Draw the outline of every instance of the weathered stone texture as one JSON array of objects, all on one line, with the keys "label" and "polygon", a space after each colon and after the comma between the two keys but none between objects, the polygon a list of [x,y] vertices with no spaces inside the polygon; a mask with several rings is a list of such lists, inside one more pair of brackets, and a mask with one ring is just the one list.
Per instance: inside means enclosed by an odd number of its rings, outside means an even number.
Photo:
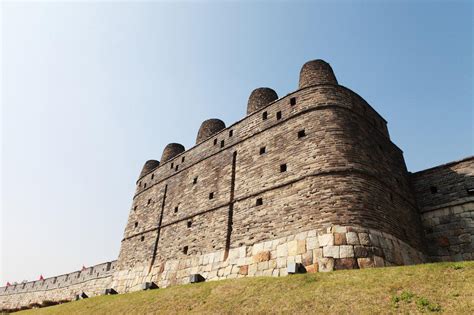
[{"label": "weathered stone texture", "polygon": [[68,296],[79,290],[99,292],[110,285],[120,293],[139,290],[143,282],[155,281],[160,287],[188,283],[190,275],[199,273],[207,280],[227,279],[248,276],[286,276],[289,263],[302,263],[309,272],[323,272],[341,269],[377,267],[427,262],[426,251],[433,260],[450,260],[473,259],[474,157],[414,174],[408,173],[401,150],[390,141],[386,122],[369,104],[353,91],[339,85],[329,64],[319,60],[306,63],[300,74],[300,89],[279,99],[275,91],[267,88],[254,90],[249,100],[248,116],[228,127],[218,120],[205,121],[198,132],[197,145],[186,151],[179,143],[166,146],[160,162],[151,160],[146,163],[138,180],[117,263],[112,277],[109,273],[103,277],[81,274],[82,281],[46,291],[34,287],[18,288],[0,288],[0,300],[4,307],[48,297]]},{"label": "weathered stone texture", "polygon": [[412,174],[411,178],[417,198],[417,202],[421,213],[423,226],[427,241],[428,254],[433,261],[451,261],[470,260],[474,259],[474,156],[466,159],[433,168]]}]

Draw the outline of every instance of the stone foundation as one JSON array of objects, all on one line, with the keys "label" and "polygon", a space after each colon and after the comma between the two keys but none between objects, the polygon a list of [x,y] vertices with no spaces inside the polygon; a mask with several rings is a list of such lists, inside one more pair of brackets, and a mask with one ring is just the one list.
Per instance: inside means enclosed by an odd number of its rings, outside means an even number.
[{"label": "stone foundation", "polygon": [[148,274],[149,266],[138,265],[129,270],[123,270],[116,273],[112,285],[119,293],[140,290],[142,283],[152,281],[160,287],[167,287],[172,285],[189,283],[190,274],[200,274],[208,281],[237,278],[249,276],[286,276],[288,263],[302,263],[308,272],[326,272],[335,270],[417,264],[425,262],[426,258],[422,253],[400,240],[388,234],[375,230],[349,226],[334,226],[323,230],[311,230],[286,237],[231,249],[225,259],[226,252],[222,250],[179,260],[168,260],[164,262],[158,262]]},{"label": "stone foundation", "polygon": [[[40,303],[46,300],[54,301],[73,300],[77,294],[84,292],[90,297],[103,294],[106,288],[113,288],[120,293],[139,291],[143,282],[154,282],[162,288],[174,285],[189,283],[190,274],[201,274],[207,281],[258,276],[286,276],[288,263],[303,263],[307,272],[326,272],[335,270],[417,264],[427,261],[423,254],[404,242],[386,233],[375,230],[352,226],[334,226],[319,230],[311,230],[285,237],[231,249],[227,254],[222,250],[194,256],[184,259],[158,262],[150,269],[150,265],[138,265],[128,270],[117,270],[112,273],[104,274],[100,277],[91,278],[61,286],[47,288],[42,284],[30,289],[13,288],[0,293],[0,303],[2,309],[16,308],[34,303]],[[52,282],[51,278],[34,283],[45,283]]]}]

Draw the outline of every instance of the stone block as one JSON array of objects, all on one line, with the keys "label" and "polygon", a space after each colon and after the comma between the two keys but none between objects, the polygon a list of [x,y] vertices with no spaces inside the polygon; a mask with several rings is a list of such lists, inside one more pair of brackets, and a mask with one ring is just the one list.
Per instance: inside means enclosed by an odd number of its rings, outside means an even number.
[{"label": "stone block", "polygon": [[379,238],[378,236],[373,234],[369,234],[370,243],[374,246],[380,246]]},{"label": "stone block", "polygon": [[359,268],[363,269],[364,268],[370,268],[375,267],[375,266],[374,262],[372,258],[357,258],[357,261]]},{"label": "stone block", "polygon": [[302,257],[302,261],[301,261],[304,266],[305,266],[309,265],[313,263],[313,255],[312,251],[309,251],[307,252],[300,257]]},{"label": "stone block", "polygon": [[308,265],[305,267],[308,274],[309,273],[314,273],[318,272],[318,265],[317,263],[313,263],[315,264]]},{"label": "stone block", "polygon": [[366,247],[358,245],[354,246],[354,255],[356,258],[363,257],[367,257],[368,255],[368,251]]},{"label": "stone block", "polygon": [[273,269],[277,267],[276,259],[272,259],[268,261],[268,267],[269,269]]},{"label": "stone block", "polygon": [[259,252],[253,256],[253,261],[257,263],[266,261],[270,260],[271,256],[270,251],[262,251],[260,252]]},{"label": "stone block", "polygon": [[317,237],[309,237],[306,241],[306,245],[308,250],[310,250],[314,249],[319,248],[319,242]]},{"label": "stone block", "polygon": [[333,234],[324,234],[322,235],[318,235],[319,246],[322,247],[326,246],[330,246],[334,245],[334,238]]},{"label": "stone block", "polygon": [[287,276],[288,274],[286,266],[285,268],[280,268],[279,271],[279,275],[282,276]]},{"label": "stone block", "polygon": [[248,268],[248,275],[250,276],[254,276],[256,274],[257,270],[257,264],[251,264],[253,265],[249,265]]},{"label": "stone block", "polygon": [[325,246],[327,247],[323,247],[323,256],[326,257],[339,258],[339,246]]},{"label": "stone block", "polygon": [[287,258],[285,257],[279,257],[276,259],[277,265],[277,267],[280,268],[286,268],[287,264]]},{"label": "stone block", "polygon": [[354,251],[353,246],[349,245],[342,245],[340,246],[339,247],[339,257],[342,258],[350,258],[354,257]]},{"label": "stone block", "polygon": [[289,256],[293,256],[305,253],[306,251],[306,241],[304,240],[294,240],[289,242],[288,243],[288,254]]},{"label": "stone block", "polygon": [[346,234],[342,233],[334,233],[334,245],[343,245],[347,244],[346,241]]},{"label": "stone block", "polygon": [[360,233],[358,234],[359,238],[359,241],[361,245],[366,245],[366,246],[370,245],[370,239],[368,233]]},{"label": "stone block", "polygon": [[358,245],[360,244],[358,236],[356,232],[348,232],[347,234],[346,232],[346,236],[347,244],[350,245]]},{"label": "stone block", "polygon": [[287,257],[288,255],[288,248],[287,243],[283,243],[285,244],[278,245],[277,248],[276,253],[277,257]]},{"label": "stone block", "polygon": [[322,248],[318,248],[313,250],[313,261],[316,262],[317,260],[317,258],[322,258],[323,256],[323,252]]},{"label": "stone block", "polygon": [[336,270],[353,269],[357,269],[358,267],[357,262],[355,258],[341,258],[339,259],[335,259],[334,269]]},{"label": "stone block", "polygon": [[343,234],[347,232],[347,227],[339,226],[333,226],[332,229],[333,232],[339,233]]},{"label": "stone block", "polygon": [[268,261],[262,261],[264,262],[259,262],[257,268],[258,272],[259,271],[267,270],[269,268],[269,264]]},{"label": "stone block", "polygon": [[384,267],[385,265],[384,259],[383,258],[378,256],[374,256],[373,259],[374,257],[374,266],[377,267]]},{"label": "stone block", "polygon": [[319,268],[318,268],[320,272],[326,272],[333,271],[334,267],[334,259],[332,258],[319,258],[318,260],[318,264]]}]

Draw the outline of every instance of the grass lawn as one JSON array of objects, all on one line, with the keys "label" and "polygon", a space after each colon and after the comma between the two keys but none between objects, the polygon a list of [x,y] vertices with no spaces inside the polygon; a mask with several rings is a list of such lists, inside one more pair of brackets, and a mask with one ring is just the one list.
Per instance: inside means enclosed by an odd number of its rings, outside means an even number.
[{"label": "grass lawn", "polygon": [[474,262],[461,262],[459,263],[442,263],[397,267],[341,271],[326,273],[295,275],[279,278],[263,277],[216,281],[178,286],[162,289],[110,296],[101,296],[55,306],[21,312],[17,314],[164,314],[185,313],[230,314],[240,313],[251,314],[286,313],[309,314],[322,313],[326,314],[421,313],[474,314]]}]

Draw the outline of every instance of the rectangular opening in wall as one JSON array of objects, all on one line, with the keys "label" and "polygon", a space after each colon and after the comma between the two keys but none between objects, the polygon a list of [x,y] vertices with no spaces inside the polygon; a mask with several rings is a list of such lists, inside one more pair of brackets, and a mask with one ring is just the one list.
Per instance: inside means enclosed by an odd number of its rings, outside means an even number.
[{"label": "rectangular opening in wall", "polygon": [[174,165],[174,163],[173,161],[170,165],[170,169],[173,169]]},{"label": "rectangular opening in wall", "polygon": [[219,140],[215,139],[214,140],[214,145],[217,145],[217,141]]},{"label": "rectangular opening in wall", "polygon": [[137,206],[135,206],[134,209],[135,212],[137,210]]},{"label": "rectangular opening in wall", "polygon": [[223,148],[225,143],[224,144],[224,140],[221,140],[220,147]]},{"label": "rectangular opening in wall", "polygon": [[256,206],[260,206],[263,205],[263,199],[261,198],[257,198],[256,201]]},{"label": "rectangular opening in wall", "polygon": [[198,178],[199,177],[195,177],[193,180],[193,184],[197,184]]},{"label": "rectangular opening in wall", "polygon": [[281,164],[280,167],[280,172],[286,172],[287,170],[287,165],[285,164]]},{"label": "rectangular opening in wall", "polygon": [[154,177],[154,174],[152,174],[151,178],[153,181]]},{"label": "rectangular opening in wall", "polygon": [[267,120],[268,116],[268,114],[266,111],[262,113],[262,118],[263,120]]},{"label": "rectangular opening in wall", "polygon": [[135,222],[134,225],[135,228],[139,227],[138,226],[138,222]]},{"label": "rectangular opening in wall", "polygon": [[151,203],[151,199],[148,199],[147,204],[148,205],[152,204]]},{"label": "rectangular opening in wall", "polygon": [[142,186],[142,182],[140,180],[139,185],[140,188]]},{"label": "rectangular opening in wall", "polygon": [[276,114],[276,119],[279,120],[282,118],[282,114],[281,111],[278,111]]},{"label": "rectangular opening in wall", "polygon": [[148,187],[147,186],[146,182],[144,185],[144,188]]},{"label": "rectangular opening in wall", "polygon": [[232,137],[233,135],[233,130],[230,130],[229,133],[229,137]]},{"label": "rectangular opening in wall", "polygon": [[177,213],[178,211],[178,207],[177,205],[174,209],[174,213]]},{"label": "rectangular opening in wall", "polygon": [[188,246],[184,246],[183,249],[183,254],[187,255],[188,251]]},{"label": "rectangular opening in wall", "polygon": [[290,105],[292,106],[296,105],[296,97],[292,97],[291,99],[290,97]]},{"label": "rectangular opening in wall", "polygon": [[181,160],[183,163],[185,160],[185,156],[183,156]]},{"label": "rectangular opening in wall", "polygon": [[209,199],[213,199],[214,197],[214,192],[210,192],[212,193],[209,193]]},{"label": "rectangular opening in wall", "polygon": [[187,226],[189,229],[192,225],[192,222],[193,221],[189,220],[187,222]]},{"label": "rectangular opening in wall", "polygon": [[431,186],[430,188],[431,194],[436,194],[438,192],[438,188],[435,186]]},{"label": "rectangular opening in wall", "polygon": [[302,138],[306,136],[305,130],[304,129],[299,131],[298,132],[297,134],[298,138]]},{"label": "rectangular opening in wall", "polygon": [[179,165],[176,165],[175,170],[176,171],[178,171]]},{"label": "rectangular opening in wall", "polygon": [[261,147],[259,152],[261,156],[262,155],[265,154],[266,150],[266,147]]},{"label": "rectangular opening in wall", "polygon": [[141,242],[143,242],[145,238],[145,236],[141,236],[141,240],[140,238]]}]

